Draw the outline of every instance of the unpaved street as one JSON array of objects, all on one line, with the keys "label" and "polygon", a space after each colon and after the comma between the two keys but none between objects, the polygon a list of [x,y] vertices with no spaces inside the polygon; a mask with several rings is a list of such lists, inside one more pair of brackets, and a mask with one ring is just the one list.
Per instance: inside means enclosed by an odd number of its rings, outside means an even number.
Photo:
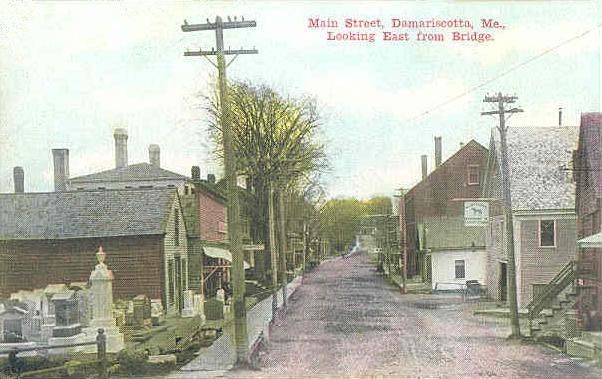
[{"label": "unpaved street", "polygon": [[401,295],[396,288],[387,283],[377,274],[365,254],[326,262],[306,276],[305,283],[291,298],[287,315],[273,329],[267,354],[262,357],[263,367],[261,371],[235,371],[228,374],[232,377],[370,377],[473,378],[478,377],[515,378],[602,378],[599,370],[580,365],[559,353],[537,345],[511,342],[504,339],[509,333],[505,320],[493,320],[473,316],[470,308],[457,297],[426,295]]}]

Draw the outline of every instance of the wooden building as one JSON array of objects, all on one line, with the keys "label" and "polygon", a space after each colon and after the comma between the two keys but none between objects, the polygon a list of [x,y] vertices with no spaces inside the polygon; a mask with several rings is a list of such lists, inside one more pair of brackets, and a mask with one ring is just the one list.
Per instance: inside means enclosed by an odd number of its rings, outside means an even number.
[{"label": "wooden building", "polygon": [[49,284],[71,282],[86,282],[96,262],[95,253],[101,245],[107,254],[107,263],[116,276],[113,286],[115,298],[127,299],[143,293],[153,299],[161,299],[165,309],[176,314],[183,306],[182,292],[188,289],[188,255],[186,230],[178,191],[170,188],[148,189],[98,190],[86,190],[65,192],[0,194],[0,295],[6,296],[19,290],[31,290],[45,287]]},{"label": "wooden building", "polygon": [[578,242],[577,287],[577,307],[580,323],[585,330],[592,331],[602,330],[602,237],[601,222],[602,190],[602,113],[584,113],[581,117],[579,140],[579,145],[574,157],[574,165],[573,170],[576,183],[576,201]]},{"label": "wooden building", "polygon": [[[519,307],[524,307],[576,256],[575,184],[569,171],[563,168],[569,167],[577,140],[576,127],[517,127],[508,129],[507,138],[514,233],[514,251],[516,266],[517,294]],[[499,301],[507,301],[507,254],[505,241],[506,237],[502,204],[501,161],[499,137],[496,130],[491,137],[490,154],[485,180],[483,197],[499,200],[491,202],[489,230],[487,234],[487,285],[489,296]]]},{"label": "wooden building", "polygon": [[[445,162],[441,162],[441,140],[437,137],[435,141],[435,169],[427,176],[426,156],[423,156],[423,179],[406,193],[402,198],[403,204],[400,205],[400,219],[401,239],[405,244],[407,259],[407,269],[408,277],[422,274],[424,281],[431,281],[432,264],[429,250],[451,251],[461,249],[471,252],[475,250],[471,240],[466,244],[466,238],[457,238],[453,244],[448,246],[441,245],[444,241],[437,238],[437,241],[429,242],[429,229],[431,234],[441,236],[446,230],[435,230],[447,219],[451,220],[463,217],[464,213],[464,204],[462,200],[480,198],[483,173],[487,164],[488,150],[473,139],[464,145]],[[464,233],[463,225],[459,225],[456,233]],[[446,268],[453,271],[454,267]],[[469,231],[469,235],[475,234]]]}]

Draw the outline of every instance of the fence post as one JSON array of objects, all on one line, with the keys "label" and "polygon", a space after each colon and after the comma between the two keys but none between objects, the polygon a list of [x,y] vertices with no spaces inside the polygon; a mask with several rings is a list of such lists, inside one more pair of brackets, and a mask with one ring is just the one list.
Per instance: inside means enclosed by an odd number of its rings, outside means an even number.
[{"label": "fence post", "polygon": [[106,336],[103,328],[98,328],[98,334],[96,338],[97,349],[98,369],[99,379],[107,379],[108,377],[107,369],[108,369],[107,365],[106,348]]},{"label": "fence post", "polygon": [[11,351],[8,355],[8,364],[9,372],[18,374],[20,371],[18,364],[17,351]]}]

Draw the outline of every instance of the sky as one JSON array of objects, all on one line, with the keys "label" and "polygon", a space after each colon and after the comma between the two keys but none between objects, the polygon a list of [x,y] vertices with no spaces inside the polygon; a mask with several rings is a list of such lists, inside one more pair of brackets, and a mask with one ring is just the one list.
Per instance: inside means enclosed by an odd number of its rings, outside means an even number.
[{"label": "sky", "polygon": [[[119,126],[128,130],[129,163],[148,162],[148,144],[160,144],[162,168],[190,176],[190,166],[199,164],[202,175],[222,173],[207,132],[207,116],[203,109],[203,96],[211,92],[216,69],[202,57],[183,57],[184,50],[210,49],[216,43],[213,32],[183,33],[180,28],[185,19],[189,24],[202,23],[219,15],[256,20],[257,27],[224,31],[226,46],[258,49],[259,54],[239,56],[228,68],[228,78],[269,85],[286,96],[315,96],[322,116],[319,138],[326,146],[331,168],[323,180],[329,197],[367,197],[393,194],[396,188],[409,188],[420,180],[420,154],[429,154],[429,172],[434,160],[434,136],[442,136],[444,160],[458,150],[460,143],[474,139],[486,146],[497,119],[479,114],[490,109],[482,98],[493,93],[515,94],[524,112],[510,117],[509,126],[553,126],[558,124],[558,107],[563,107],[563,125],[578,125],[580,112],[600,111],[602,7],[595,2],[351,2],[121,2],[3,2],[0,6],[0,193],[13,191],[12,170],[15,165],[25,168],[25,191],[40,192],[53,190],[52,148],[69,148],[71,177],[114,168],[113,130]],[[470,20],[475,27],[467,32],[492,33],[494,41],[480,43],[451,41],[451,29],[419,29],[428,33],[444,32],[446,41],[416,42],[416,29],[391,29],[392,18],[407,20]],[[328,41],[326,33],[375,32],[376,41]],[[385,28],[345,29],[342,25],[345,19],[380,20]],[[308,28],[310,18],[339,20],[338,29]],[[383,31],[409,32],[411,41],[382,41]],[[497,19],[503,28],[483,30],[480,19]]]}]

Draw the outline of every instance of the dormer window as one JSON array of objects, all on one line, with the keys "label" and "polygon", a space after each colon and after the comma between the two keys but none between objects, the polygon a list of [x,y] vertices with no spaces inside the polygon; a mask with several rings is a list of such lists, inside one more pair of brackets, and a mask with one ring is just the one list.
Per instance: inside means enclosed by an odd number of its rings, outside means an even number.
[{"label": "dormer window", "polygon": [[480,169],[479,165],[468,165],[467,168],[467,184],[470,185],[479,185],[480,183]]}]

